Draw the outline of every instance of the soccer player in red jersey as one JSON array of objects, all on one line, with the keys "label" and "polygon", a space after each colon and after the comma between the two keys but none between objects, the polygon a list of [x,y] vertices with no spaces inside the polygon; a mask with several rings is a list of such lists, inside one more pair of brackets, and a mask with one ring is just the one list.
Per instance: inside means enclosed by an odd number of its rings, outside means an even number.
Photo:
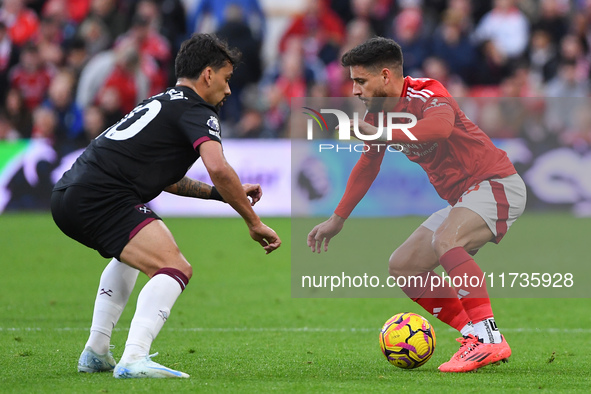
[{"label": "soccer player in red jersey", "polygon": [[[417,79],[403,76],[403,56],[399,45],[393,39],[373,38],[342,55],[342,66],[349,67],[353,84],[353,94],[363,100],[368,110],[364,120],[359,122],[359,133],[376,136],[381,117],[387,112],[406,112],[416,116],[417,124],[408,130],[418,139],[412,142],[402,130],[393,130],[387,141],[424,169],[439,195],[448,202],[449,206],[433,214],[394,251],[389,260],[389,274],[398,277],[420,276],[424,280],[402,288],[406,295],[440,320],[461,332],[460,349],[450,360],[439,367],[442,372],[468,372],[489,364],[507,360],[512,351],[496,326],[483,273],[471,256],[488,242],[499,242],[512,224],[524,211],[526,200],[525,186],[505,152],[495,147],[486,134],[470,121],[440,82],[432,79]],[[386,149],[378,149],[375,143],[366,141],[367,151],[362,155],[350,174],[344,195],[331,217],[326,221],[314,227],[308,236],[307,243],[313,252],[327,251],[330,239],[338,234],[352,211],[366,193],[377,175]],[[428,284],[438,264],[442,266],[454,283],[463,283],[458,287],[452,287],[446,282],[432,289]],[[477,284],[464,278],[480,278]]]}]

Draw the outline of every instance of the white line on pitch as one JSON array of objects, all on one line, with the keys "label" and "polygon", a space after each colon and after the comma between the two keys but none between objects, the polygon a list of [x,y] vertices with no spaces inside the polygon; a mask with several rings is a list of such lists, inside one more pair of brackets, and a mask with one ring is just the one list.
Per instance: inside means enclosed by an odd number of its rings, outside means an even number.
[{"label": "white line on pitch", "polygon": [[[380,328],[334,328],[312,327],[215,327],[165,328],[164,331],[183,332],[289,332],[332,333],[359,333],[378,332]],[[502,328],[501,332],[530,333],[560,333],[571,334],[582,333],[587,334],[591,333],[591,328]],[[50,331],[64,332],[71,331],[89,331],[89,327],[66,327],[56,328],[28,327],[0,327],[0,332],[33,331],[37,332]],[[128,328],[115,328],[114,331],[128,331]],[[447,332],[454,332],[457,330],[448,327]]]}]

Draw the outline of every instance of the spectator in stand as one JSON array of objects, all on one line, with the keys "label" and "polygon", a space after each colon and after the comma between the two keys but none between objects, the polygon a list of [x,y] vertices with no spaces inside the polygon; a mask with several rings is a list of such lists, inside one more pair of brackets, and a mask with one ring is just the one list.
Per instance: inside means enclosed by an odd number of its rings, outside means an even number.
[{"label": "spectator in stand", "polygon": [[97,104],[103,113],[105,117],[105,123],[108,125],[112,125],[120,121],[125,114],[122,110],[121,96],[118,90],[114,87],[106,87],[102,89],[101,94],[97,98]]},{"label": "spectator in stand", "polygon": [[581,43],[587,53],[591,50],[591,11],[589,14],[583,13],[578,13],[573,16],[572,20],[571,29],[571,33],[577,37]]},{"label": "spectator in stand", "polygon": [[205,32],[204,24],[204,20],[207,16],[211,16],[213,20],[213,27],[209,30],[214,31],[224,23],[226,16],[225,12],[227,7],[233,5],[239,6],[243,12],[244,21],[248,24],[255,37],[262,41],[265,31],[265,16],[258,0],[200,0],[194,11],[188,15],[188,31]]},{"label": "spectator in stand", "polygon": [[8,28],[8,33],[13,44],[20,47],[35,37],[38,32],[39,26],[39,22],[37,14],[30,9],[26,8],[24,0],[4,0],[1,8],[0,9],[0,19]]},{"label": "spectator in stand", "polygon": [[556,75],[559,61],[557,47],[553,42],[551,35],[548,31],[541,29],[537,29],[532,32],[530,46],[528,52],[528,58],[530,66],[530,73],[533,81],[540,89],[550,80]]},{"label": "spectator in stand", "polygon": [[[83,27],[87,21],[92,21],[92,24],[100,26],[99,30],[105,29],[105,32],[101,32],[99,36],[95,36],[94,39],[100,38],[104,41],[106,38],[106,43],[101,45],[101,49],[97,51],[93,51],[88,46],[87,49],[92,56],[100,51],[101,51],[111,47],[115,39],[126,32],[128,26],[127,23],[127,19],[124,13],[120,12],[118,0],[91,0],[90,11],[79,28]],[[80,35],[80,30],[77,34]],[[84,34],[86,37],[88,34]]]},{"label": "spectator in stand", "polygon": [[417,7],[410,7],[404,9],[394,18],[392,28],[392,38],[400,45],[404,56],[404,74],[413,75],[420,74],[423,62],[429,54],[428,50],[429,45],[423,34],[423,15],[421,9]]},{"label": "spectator in stand", "polygon": [[427,78],[434,79],[440,82],[445,86],[448,86],[452,80],[458,78],[458,77],[454,75],[450,75],[449,69],[446,63],[443,59],[433,56],[426,58],[423,64],[422,71],[422,75]]},{"label": "spectator in stand", "polygon": [[375,0],[350,0],[350,5],[352,13],[352,19],[343,20],[349,24],[351,20],[363,20],[369,24],[372,31],[378,36],[382,36],[386,34],[387,28],[387,22],[389,14],[388,10],[391,5],[391,1]]},{"label": "spectator in stand", "polygon": [[31,138],[36,139],[45,139],[52,145],[54,145],[56,141],[56,129],[58,125],[56,114],[49,108],[40,106],[33,111],[33,128]]},{"label": "spectator in stand", "polygon": [[[176,82],[176,77],[174,73],[174,68],[172,64],[172,54],[176,54],[180,48],[180,45],[187,35],[186,25],[178,22],[186,20],[184,8],[180,0],[142,0],[137,3],[135,14],[143,18],[148,20],[151,31],[164,39],[168,48],[169,57],[167,64],[164,68],[167,72],[167,86],[173,86]],[[153,55],[157,61],[159,59]]]},{"label": "spectator in stand", "polygon": [[24,98],[26,107],[31,111],[35,109],[40,104],[44,98],[54,72],[53,70],[42,63],[38,49],[36,45],[31,43],[24,46],[20,56],[20,62],[11,69],[9,78],[11,87],[18,89],[22,94]]},{"label": "spectator in stand", "polygon": [[63,36],[63,40],[67,41],[74,37],[78,27],[88,13],[90,0],[50,0],[44,4],[41,14],[43,18],[50,18],[56,21],[60,25]]},{"label": "spectator in stand", "polygon": [[[163,66],[169,65],[172,56],[171,49],[170,40],[159,31],[162,24],[162,16],[158,4],[153,0],[142,0],[138,2],[135,16],[132,21],[132,27],[134,22],[141,21],[146,22],[147,29],[141,31],[138,35],[138,40],[141,44],[140,48],[140,52],[149,54]],[[138,24],[143,27],[143,23]]]},{"label": "spectator in stand", "polygon": [[511,66],[508,58],[498,48],[492,41],[484,41],[479,48],[479,62],[476,70],[477,76],[477,83],[481,85],[498,85],[511,74]]},{"label": "spectator in stand", "polygon": [[577,74],[577,62],[573,59],[566,59],[561,61],[557,76],[548,83],[545,90],[545,97],[588,97],[589,93],[589,82],[587,78],[580,78]]},{"label": "spectator in stand", "polygon": [[[124,86],[132,83],[137,91],[133,106],[148,97],[149,87],[149,80],[147,75],[137,66],[139,55],[137,48],[131,40],[125,44],[121,44],[115,49],[102,52],[91,58],[82,71],[78,84],[76,96],[76,102],[80,108],[84,108],[97,102],[99,98],[98,94],[114,71],[116,67],[122,70],[134,70],[133,75],[130,75],[130,80],[123,82]],[[111,124],[119,120],[121,112],[118,112],[111,117],[107,115],[107,124]],[[119,102],[121,98],[117,95],[117,88],[110,89],[116,93],[108,93],[112,96]],[[108,103],[104,104],[111,109],[112,105]],[[129,73],[117,72],[121,75]],[[114,111],[106,111],[110,114]],[[105,96],[104,91],[101,96]],[[105,110],[105,105],[101,106]]]},{"label": "spectator in stand", "polygon": [[85,45],[85,49],[89,56],[91,57],[103,51],[110,49],[113,41],[113,39],[110,35],[109,30],[103,21],[95,16],[92,16],[85,19],[83,23],[79,27],[77,33],[77,37],[84,41]]},{"label": "spectator in stand", "polygon": [[0,141],[14,141],[22,137],[20,135],[14,127],[4,112],[0,112]]},{"label": "spectator in stand", "polygon": [[43,6],[42,13],[43,16],[54,16],[59,13],[64,20],[70,21],[75,25],[80,24],[88,14],[90,10],[90,0],[47,0]]},{"label": "spectator in stand", "polygon": [[280,53],[284,54],[289,40],[295,37],[303,40],[305,57],[308,61],[312,59],[319,58],[324,64],[328,64],[336,59],[339,52],[340,46],[344,43],[345,31],[343,23],[335,12],[328,8],[324,0],[307,0],[305,11],[301,14],[294,17],[290,25],[282,36],[279,46]]},{"label": "spectator in stand", "polygon": [[32,112],[26,107],[23,96],[19,90],[13,88],[8,91],[6,96],[5,107],[5,114],[11,123],[23,138],[30,138],[32,131]]},{"label": "spectator in stand", "polygon": [[[462,33],[464,34],[468,34],[472,32],[474,28],[473,15],[473,9],[476,5],[475,3],[474,6],[470,0],[449,0],[448,7],[445,12],[449,12],[453,13],[455,17],[459,16],[461,20],[460,24]],[[479,1],[478,4],[483,3],[483,1]],[[444,12],[443,17],[446,17]]]},{"label": "spectator in stand", "polygon": [[242,138],[273,138],[273,134],[268,132],[268,129],[265,129],[265,125],[262,112],[255,108],[251,108],[247,105],[244,109],[240,120],[235,128],[235,137]]},{"label": "spectator in stand", "polygon": [[105,121],[105,117],[103,112],[101,108],[97,105],[93,105],[88,107],[84,109],[84,122],[83,133],[87,143],[99,136],[108,126]]},{"label": "spectator in stand", "polygon": [[286,136],[285,133],[290,110],[290,98],[295,97],[308,97],[313,85],[325,83],[324,68],[318,66],[319,61],[315,64],[309,62],[305,60],[303,39],[296,37],[292,37],[286,44],[286,48],[285,52],[281,57],[278,66],[270,71],[263,79],[261,83],[263,92],[262,96],[266,98],[266,104],[265,119],[270,129],[277,130],[279,134],[276,136]]},{"label": "spectator in stand", "polygon": [[451,73],[460,76],[467,82],[472,84],[476,82],[476,75],[477,54],[476,49],[473,45],[468,34],[464,31],[465,16],[456,10],[448,9],[444,13],[442,22],[436,30],[433,36],[432,47],[432,55],[440,58],[445,61]]},{"label": "spectator in stand", "polygon": [[74,100],[74,96],[75,74],[71,71],[64,69],[57,73],[51,82],[48,92],[48,96],[42,105],[55,113],[57,120],[57,138],[72,140],[78,139],[82,136],[83,120],[82,110],[77,105]]},{"label": "spectator in stand", "polygon": [[81,109],[93,104],[100,89],[111,72],[115,65],[115,50],[112,49],[101,52],[90,58],[81,71],[76,92],[76,102]]},{"label": "spectator in stand", "polygon": [[4,104],[5,97],[9,87],[9,71],[18,61],[18,51],[13,46],[4,23],[0,21],[0,105]]},{"label": "spectator in stand", "polygon": [[140,102],[149,97],[148,86],[150,85],[146,82],[142,87],[136,82],[136,75],[141,75],[140,54],[136,46],[127,44],[117,52],[117,57],[115,65],[111,72],[107,77],[98,94],[98,100],[101,104],[105,104],[105,99],[100,96],[106,94],[110,97],[112,90],[116,91],[119,98],[120,108],[123,113],[128,113]]},{"label": "spectator in stand", "polygon": [[374,34],[367,20],[359,19],[353,19],[348,24],[346,30],[347,33],[344,45],[341,48],[338,58],[326,66],[326,78],[327,82],[328,96],[333,97],[350,97],[353,85],[350,76],[350,69],[342,67],[340,59],[344,53],[370,39]]},{"label": "spectator in stand", "polygon": [[181,22],[186,20],[185,8],[181,0],[140,0],[136,5],[133,15],[137,14],[149,20],[152,27],[167,39],[172,49],[172,52],[176,54],[180,48],[182,41],[186,38],[188,33],[186,24]]},{"label": "spectator in stand", "polygon": [[87,63],[89,59],[88,54],[86,50],[86,44],[83,39],[77,37],[67,43],[65,50],[66,50],[65,57],[65,66],[74,72],[76,77],[76,86],[77,84],[82,70]]},{"label": "spectator in stand", "polygon": [[499,86],[500,97],[533,97],[542,96],[543,92],[536,90],[537,86],[531,84],[530,71],[529,65],[523,61],[515,65],[508,76],[502,80]]},{"label": "spectator in stand", "polygon": [[564,2],[557,0],[540,0],[539,8],[540,7],[539,15],[536,21],[532,26],[532,30],[543,30],[549,33],[553,44],[557,46],[561,40],[568,32],[568,25],[569,23],[566,14],[569,10],[568,7],[564,7]]},{"label": "spectator in stand", "polygon": [[580,40],[577,36],[569,34],[564,37],[563,38],[560,44],[560,56],[561,60],[571,62],[575,65],[575,78],[578,80],[583,81],[589,77],[591,66],[589,58]]},{"label": "spectator in stand", "polygon": [[116,48],[122,45],[132,45],[139,49],[140,63],[140,67],[150,80],[150,84],[149,95],[156,94],[165,89],[168,82],[168,75],[170,63],[172,57],[169,43],[155,28],[151,26],[149,20],[140,15],[136,15],[129,31],[116,40],[115,47]]},{"label": "spectator in stand", "polygon": [[474,32],[474,38],[478,44],[489,41],[501,55],[511,60],[519,58],[524,52],[527,46],[529,39],[529,23],[525,15],[515,5],[515,0],[494,0],[494,8],[483,17],[478,24]]},{"label": "spectator in stand", "polygon": [[53,17],[48,16],[42,18],[40,24],[39,33],[35,41],[40,53],[41,61],[46,64],[50,64],[55,67],[62,65],[64,58],[64,52],[62,48],[63,40],[64,42],[60,21]]},{"label": "spectator in stand", "polygon": [[236,68],[232,77],[232,93],[226,100],[224,104],[224,110],[220,114],[222,120],[234,123],[239,122],[242,112],[242,93],[244,89],[250,85],[256,85],[260,79],[262,74],[261,49],[261,42],[254,37],[249,27],[244,21],[243,13],[239,6],[234,6],[226,7],[226,15],[225,22],[216,33],[218,37],[225,40],[229,46],[238,48],[242,54],[242,59],[240,65]]},{"label": "spectator in stand", "polygon": [[588,78],[582,80],[577,77],[577,69],[576,61],[570,59],[561,61],[557,76],[548,83],[545,90],[546,103],[545,122],[551,129],[561,131],[565,129],[574,127],[575,113],[576,105],[581,101],[580,98],[588,97],[590,92]]}]

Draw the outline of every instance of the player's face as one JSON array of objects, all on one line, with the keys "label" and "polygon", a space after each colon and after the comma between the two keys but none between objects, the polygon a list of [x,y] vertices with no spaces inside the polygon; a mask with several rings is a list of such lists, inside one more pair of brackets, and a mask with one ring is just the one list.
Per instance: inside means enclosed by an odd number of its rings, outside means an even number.
[{"label": "player's face", "polygon": [[388,97],[384,87],[384,80],[381,73],[372,71],[362,66],[350,66],[350,72],[351,78],[353,81],[353,95],[361,99],[364,103],[367,109],[371,112],[381,111],[384,101],[376,98]]},{"label": "player's face", "polygon": [[233,73],[233,66],[227,62],[226,65],[217,70],[212,72],[212,81],[211,88],[208,102],[218,108],[222,106],[227,97],[231,94],[231,90],[229,86],[229,81]]}]

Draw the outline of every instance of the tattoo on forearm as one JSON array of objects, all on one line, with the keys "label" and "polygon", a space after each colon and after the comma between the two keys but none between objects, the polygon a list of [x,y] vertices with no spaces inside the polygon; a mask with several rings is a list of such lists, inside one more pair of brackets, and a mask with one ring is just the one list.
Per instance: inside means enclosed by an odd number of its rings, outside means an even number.
[{"label": "tattoo on forearm", "polygon": [[209,198],[211,193],[211,186],[205,183],[198,181],[185,177],[173,186],[176,186],[176,190],[174,190],[174,194],[190,197],[205,199]]}]

